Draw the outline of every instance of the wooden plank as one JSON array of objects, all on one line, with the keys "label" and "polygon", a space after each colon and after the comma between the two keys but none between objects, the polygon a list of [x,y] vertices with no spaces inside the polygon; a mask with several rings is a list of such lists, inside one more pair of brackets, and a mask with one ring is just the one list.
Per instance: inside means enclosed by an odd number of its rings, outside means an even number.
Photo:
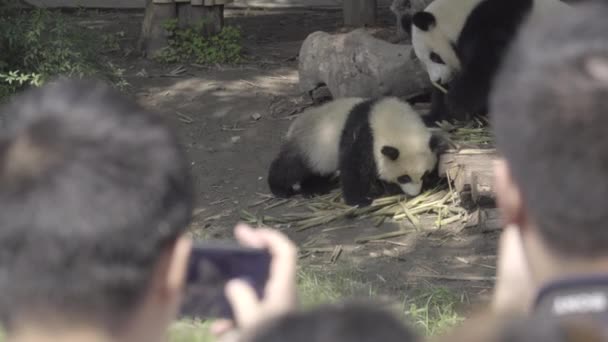
[{"label": "wooden plank", "polygon": [[343,6],[344,26],[360,27],[376,24],[377,12],[377,0],[347,0],[343,2]]}]

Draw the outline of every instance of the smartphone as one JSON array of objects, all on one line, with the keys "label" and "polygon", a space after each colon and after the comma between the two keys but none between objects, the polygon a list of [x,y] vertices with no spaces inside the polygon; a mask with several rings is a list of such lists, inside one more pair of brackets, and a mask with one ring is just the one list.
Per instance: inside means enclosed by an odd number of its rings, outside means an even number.
[{"label": "smartphone", "polygon": [[271,257],[267,250],[244,247],[232,242],[220,240],[209,240],[202,243],[196,243],[193,248],[189,262],[186,286],[180,315],[193,318],[233,318],[233,311],[224,293],[225,285],[229,280],[238,278],[249,283],[255,290],[259,298],[262,298],[265,286],[269,277]]}]

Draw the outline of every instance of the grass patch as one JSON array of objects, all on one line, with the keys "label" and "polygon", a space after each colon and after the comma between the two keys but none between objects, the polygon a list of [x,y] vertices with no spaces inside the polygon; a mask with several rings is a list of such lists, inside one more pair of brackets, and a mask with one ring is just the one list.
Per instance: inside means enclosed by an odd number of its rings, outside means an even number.
[{"label": "grass patch", "polygon": [[362,280],[353,269],[346,269],[327,275],[323,272],[316,272],[307,270],[299,272],[299,291],[302,304],[305,308],[325,303],[330,303],[348,299],[379,300],[383,302],[388,301],[403,320],[412,326],[425,336],[433,336],[441,333],[459,324],[464,318],[456,311],[456,306],[465,301],[461,297],[446,288],[438,287],[431,287],[424,289],[415,290],[414,293],[400,295],[402,301],[395,303],[394,298],[386,298],[371,284]]},{"label": "grass patch", "polygon": [[[456,305],[464,301],[448,289],[431,287],[432,288],[417,291],[412,296],[404,296],[401,302],[396,303],[396,310],[402,318],[422,334],[429,336],[439,334],[459,324],[464,319],[456,310]],[[374,299],[379,297],[377,290],[370,284],[361,280],[353,269],[344,269],[330,275],[320,271],[301,270],[298,274],[298,286],[301,303],[304,308],[308,308],[325,303],[331,303],[350,298],[367,299]],[[184,319],[176,322],[169,328],[169,342],[213,342],[214,338],[209,331],[210,322]],[[5,340],[0,328],[0,342]]]},{"label": "grass patch", "polygon": [[344,299],[355,298],[374,298],[376,295],[376,291],[371,285],[360,280],[356,273],[353,269],[342,269],[336,272],[332,270],[331,275],[327,275],[322,271],[300,270],[298,274],[298,289],[300,302],[305,309],[326,303],[333,303]]},{"label": "grass patch", "polygon": [[169,342],[210,342],[215,340],[209,331],[210,322],[203,322],[195,320],[188,320],[184,319],[174,323],[169,330]]},{"label": "grass patch", "polygon": [[451,291],[444,288],[431,288],[420,292],[417,296],[405,300],[403,306],[405,309],[404,313],[408,322],[412,324],[427,336],[432,336],[441,334],[461,323],[464,319],[456,310],[455,306],[464,301]]},{"label": "grass patch", "polygon": [[192,62],[204,65],[212,64],[237,63],[242,60],[242,39],[240,30],[233,26],[224,26],[220,33],[211,37],[205,37],[200,33],[203,29],[204,21],[194,27],[186,28],[179,28],[177,20],[173,19],[164,23],[164,27],[169,35],[169,46],[156,53],[154,59],[161,63],[181,63]]},{"label": "grass patch", "polygon": [[[463,302],[462,298],[445,288],[432,287],[417,291],[409,296],[405,295],[393,307],[403,320],[427,337],[439,334],[459,324],[464,318],[456,311],[456,306]],[[345,268],[329,275],[322,271],[303,269],[298,273],[298,287],[301,304],[305,308],[310,308],[320,304],[337,302],[346,299],[366,299],[373,300],[382,297],[373,285],[360,279],[357,273],[354,269]],[[201,342],[214,341],[208,330],[208,323],[198,321],[182,320],[174,324],[170,331],[170,342]]]}]

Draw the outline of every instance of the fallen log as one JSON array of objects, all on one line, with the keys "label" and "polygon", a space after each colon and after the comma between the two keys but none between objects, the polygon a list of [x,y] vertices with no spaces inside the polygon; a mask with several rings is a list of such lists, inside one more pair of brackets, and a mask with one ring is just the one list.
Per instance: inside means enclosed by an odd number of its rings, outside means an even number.
[{"label": "fallen log", "polygon": [[355,97],[406,96],[431,87],[430,82],[427,74],[413,54],[412,45],[394,44],[375,38],[363,29],[358,29],[349,33],[343,34],[331,34],[318,31],[309,35],[302,44],[299,55],[299,85],[302,92],[310,95],[314,91],[321,86],[327,86],[333,98],[348,97]]}]

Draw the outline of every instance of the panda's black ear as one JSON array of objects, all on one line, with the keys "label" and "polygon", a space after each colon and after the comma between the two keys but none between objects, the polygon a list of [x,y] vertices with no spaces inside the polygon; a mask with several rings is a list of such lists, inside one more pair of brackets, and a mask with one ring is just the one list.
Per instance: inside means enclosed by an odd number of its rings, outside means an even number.
[{"label": "panda's black ear", "polygon": [[381,152],[384,156],[388,157],[390,160],[395,161],[399,156],[399,151],[397,148],[390,146],[383,146]]},{"label": "panda's black ear", "polygon": [[412,19],[412,23],[418,28],[423,31],[428,31],[433,28],[436,24],[436,20],[435,16],[431,13],[423,11],[418,12],[413,15]]}]

